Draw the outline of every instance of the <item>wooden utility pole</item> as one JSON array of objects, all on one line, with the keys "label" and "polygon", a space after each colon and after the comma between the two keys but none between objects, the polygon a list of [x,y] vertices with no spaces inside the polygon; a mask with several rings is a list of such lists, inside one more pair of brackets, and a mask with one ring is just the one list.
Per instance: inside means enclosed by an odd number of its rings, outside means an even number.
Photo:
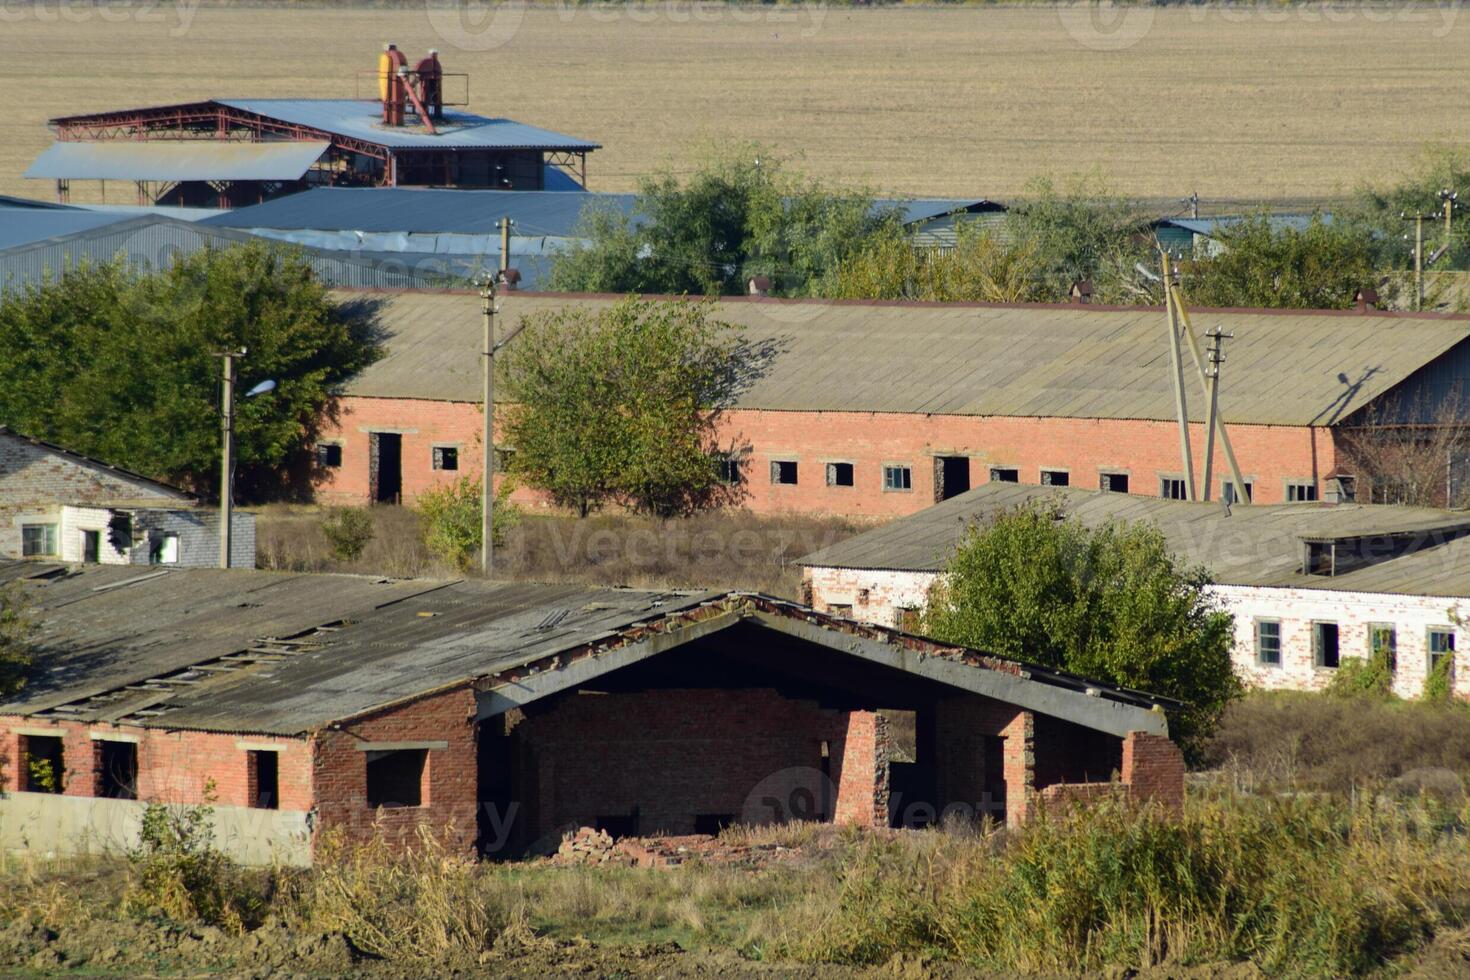
[{"label": "wooden utility pole", "polygon": [[1166,316],[1169,339],[1172,378],[1174,390],[1181,458],[1185,477],[1186,500],[1193,501],[1197,499],[1193,467],[1180,340],[1168,253],[1160,250],[1161,268],[1166,291]]},{"label": "wooden utility pole", "polygon": [[219,542],[220,553],[219,568],[226,569],[230,568],[233,483],[234,472],[233,441],[234,358],[246,356],[246,348],[227,350],[217,354],[222,360],[222,398],[221,405],[222,427],[222,447],[219,514],[220,519]]},{"label": "wooden utility pole", "polygon": [[482,573],[488,577],[493,571],[494,435],[493,431],[494,379],[494,324],[496,289],[496,278],[487,276],[481,287],[483,331],[483,419],[482,426],[483,456],[482,481],[482,537],[481,560]]}]

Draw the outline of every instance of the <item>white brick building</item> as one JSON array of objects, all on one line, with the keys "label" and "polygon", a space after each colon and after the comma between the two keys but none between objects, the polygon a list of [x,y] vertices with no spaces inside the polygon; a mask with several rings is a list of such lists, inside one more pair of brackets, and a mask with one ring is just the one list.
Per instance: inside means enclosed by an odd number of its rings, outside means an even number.
[{"label": "white brick building", "polygon": [[1470,699],[1470,670],[1454,670],[1455,650],[1470,649],[1470,513],[1386,506],[1294,504],[1224,508],[1219,504],[1146,499],[1102,492],[1007,484],[988,485],[803,558],[804,585],[815,608],[886,626],[910,627],[947,559],[969,526],[1032,500],[1047,498],[1088,524],[1141,520],[1157,524],[1178,556],[1208,568],[1217,582],[1210,590],[1235,617],[1235,667],[1245,681],[1262,688],[1314,690],[1327,686],[1343,658],[1368,657],[1377,647],[1393,651],[1395,690],[1401,697],[1418,697],[1434,661],[1449,655],[1453,691]]},{"label": "white brick building", "polygon": [[[184,491],[50,444],[18,435],[0,425],[0,557],[48,559],[71,563],[150,564],[208,567],[219,565],[219,511],[199,507],[196,499]],[[231,567],[255,567],[254,515],[237,513],[232,522]]]}]

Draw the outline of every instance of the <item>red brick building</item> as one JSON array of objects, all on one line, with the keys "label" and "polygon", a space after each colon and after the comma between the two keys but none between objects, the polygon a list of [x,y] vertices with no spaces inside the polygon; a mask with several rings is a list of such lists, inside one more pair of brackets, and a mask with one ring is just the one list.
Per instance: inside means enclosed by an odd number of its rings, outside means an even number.
[{"label": "red brick building", "polygon": [[[724,419],[720,445],[736,448],[747,505],[758,512],[801,511],[877,517],[901,516],[989,481],[1061,485],[1164,497],[1184,491],[1164,314],[1148,308],[783,301],[763,298],[720,299],[718,317],[744,327],[746,338],[772,354]],[[1470,318],[1363,311],[1195,311],[1195,324],[1231,332],[1219,399],[1251,498],[1261,503],[1348,498],[1355,492],[1355,468],[1344,459],[1343,430],[1390,410],[1395,421],[1427,422],[1470,375]],[[349,386],[338,422],[323,435],[324,499],[351,502],[404,499],[480,465],[480,303],[472,294],[398,293],[379,296],[390,354]],[[616,298],[512,293],[502,299],[501,330],[546,311],[572,305],[600,310]],[[1185,360],[1195,473],[1203,471],[1205,400],[1194,367]],[[1217,448],[1213,494],[1219,496],[1229,471]]]},{"label": "red brick building", "polygon": [[[166,572],[11,563],[0,574],[28,591],[44,623],[33,677],[0,713],[0,847],[70,852],[131,842],[145,803],[211,804],[223,847],[248,859],[307,861],[323,832],[404,839],[426,827],[460,849],[510,855],[571,825],[594,825],[616,835],[711,832],[726,824],[812,819],[872,826],[929,824],[948,814],[1022,819],[1045,801],[1119,793],[1176,807],[1183,797],[1182,761],[1167,735],[1163,700],[825,615],[755,594],[706,594],[200,570]],[[911,718],[918,749],[912,762],[892,759],[890,718]]]}]

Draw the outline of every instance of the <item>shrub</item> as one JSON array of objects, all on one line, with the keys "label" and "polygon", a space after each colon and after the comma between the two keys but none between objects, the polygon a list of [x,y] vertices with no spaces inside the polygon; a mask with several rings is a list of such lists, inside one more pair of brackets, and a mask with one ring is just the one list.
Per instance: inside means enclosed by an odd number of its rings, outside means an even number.
[{"label": "shrub", "polygon": [[1387,650],[1379,650],[1366,658],[1356,657],[1343,658],[1327,689],[1330,694],[1349,697],[1391,697],[1394,677],[1393,654]]},{"label": "shrub", "polygon": [[332,508],[322,522],[321,528],[331,547],[335,559],[346,562],[357,561],[374,535],[374,526],[372,518],[364,508]]},{"label": "shrub", "polygon": [[1426,678],[1423,691],[1423,697],[1426,701],[1443,704],[1451,701],[1453,692],[1453,656],[1441,656]]},{"label": "shrub", "polygon": [[0,698],[17,692],[24,685],[31,662],[30,638],[32,623],[26,601],[18,585],[0,586]]},{"label": "shrub", "polygon": [[212,781],[206,785],[204,805],[148,804],[142,819],[139,847],[128,854],[134,877],[123,906],[136,914],[160,914],[179,922],[198,921],[239,931],[256,924],[264,905],[262,897],[248,890],[239,869],[215,848],[212,824],[214,787]]},{"label": "shrub", "polygon": [[[461,572],[468,571],[477,562],[483,535],[481,492],[482,482],[477,478],[463,477],[452,483],[431,489],[420,495],[417,504],[424,544],[430,553]],[[508,500],[512,488],[509,480],[497,491],[492,519],[492,540],[497,546],[503,543],[505,532],[519,520],[519,511]]]}]

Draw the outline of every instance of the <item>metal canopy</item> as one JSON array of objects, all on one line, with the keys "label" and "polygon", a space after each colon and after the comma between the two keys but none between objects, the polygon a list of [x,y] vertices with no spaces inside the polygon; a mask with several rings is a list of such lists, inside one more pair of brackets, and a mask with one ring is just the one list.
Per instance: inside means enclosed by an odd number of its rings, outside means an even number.
[{"label": "metal canopy", "polygon": [[209,140],[169,140],[165,141],[141,141],[57,142],[43,152],[23,175],[28,178],[144,180],[163,181],[297,180],[329,149],[326,141],[228,142]]}]

